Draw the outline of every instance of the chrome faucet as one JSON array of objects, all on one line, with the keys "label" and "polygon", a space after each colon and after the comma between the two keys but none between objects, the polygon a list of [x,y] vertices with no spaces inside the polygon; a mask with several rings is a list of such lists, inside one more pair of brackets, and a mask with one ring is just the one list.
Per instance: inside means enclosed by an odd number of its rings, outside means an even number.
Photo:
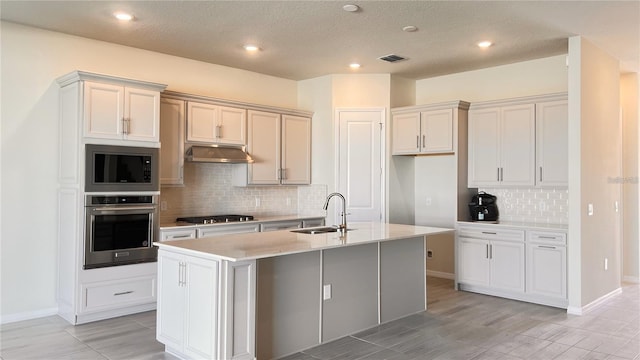
[{"label": "chrome faucet", "polygon": [[341,223],[338,227],[341,233],[345,233],[347,229],[346,218],[346,202],[345,197],[341,194],[337,192],[336,192],[329,194],[325,202],[323,209],[326,210],[328,209],[329,202],[332,197],[337,196],[342,199],[342,201]]}]

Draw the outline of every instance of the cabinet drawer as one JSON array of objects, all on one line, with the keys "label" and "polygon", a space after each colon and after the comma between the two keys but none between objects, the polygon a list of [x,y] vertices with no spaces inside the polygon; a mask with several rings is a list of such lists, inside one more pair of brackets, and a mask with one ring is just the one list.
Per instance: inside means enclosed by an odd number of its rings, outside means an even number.
[{"label": "cabinet drawer", "polygon": [[119,307],[123,305],[130,305],[147,303],[156,301],[156,277],[144,277],[142,278],[129,279],[122,281],[117,281],[82,284],[84,298],[83,311],[102,310]]},{"label": "cabinet drawer", "polygon": [[557,232],[535,231],[527,231],[527,241],[539,243],[546,243],[553,244],[561,246],[566,246],[566,233]]},{"label": "cabinet drawer", "polygon": [[205,237],[223,235],[235,234],[256,232],[260,231],[260,223],[250,223],[248,224],[243,224],[221,225],[214,225],[207,227],[199,227],[197,230],[197,238],[201,238]]},{"label": "cabinet drawer", "polygon": [[160,241],[181,240],[192,239],[196,239],[196,229],[186,229],[182,230],[176,230],[160,231]]},{"label": "cabinet drawer", "polygon": [[302,227],[304,228],[311,227],[315,227],[324,226],[325,224],[325,219],[323,218],[319,218],[321,219],[311,219],[303,220],[302,223]]},{"label": "cabinet drawer", "polygon": [[297,220],[295,221],[282,221],[265,223],[261,224],[261,232],[272,231],[292,229],[295,229],[303,227],[302,221]]},{"label": "cabinet drawer", "polygon": [[467,237],[483,239],[492,240],[496,239],[501,240],[524,241],[524,231],[520,230],[500,229],[501,228],[487,227],[478,228],[474,227],[463,227],[458,228],[458,235],[462,237]]}]

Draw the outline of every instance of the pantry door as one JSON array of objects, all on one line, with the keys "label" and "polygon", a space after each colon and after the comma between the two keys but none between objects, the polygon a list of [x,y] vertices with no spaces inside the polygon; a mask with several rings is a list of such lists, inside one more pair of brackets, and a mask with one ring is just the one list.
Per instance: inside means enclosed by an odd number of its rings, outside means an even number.
[{"label": "pantry door", "polygon": [[[385,222],[384,205],[384,150],[385,108],[350,109],[346,108],[338,108],[335,113],[339,124],[337,137],[339,146],[337,164],[337,177],[338,191],[345,196],[347,205],[347,222],[353,222],[366,221]],[[336,217],[338,221],[341,209],[336,208],[337,213]]]}]

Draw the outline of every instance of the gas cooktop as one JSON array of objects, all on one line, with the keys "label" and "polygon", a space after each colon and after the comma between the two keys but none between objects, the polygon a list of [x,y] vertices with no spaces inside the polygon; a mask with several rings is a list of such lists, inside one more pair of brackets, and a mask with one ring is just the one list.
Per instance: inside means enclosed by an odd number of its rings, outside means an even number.
[{"label": "gas cooktop", "polygon": [[175,222],[184,222],[192,224],[213,224],[218,223],[241,222],[250,221],[254,220],[254,217],[250,215],[211,215],[209,216],[183,217],[177,218]]}]

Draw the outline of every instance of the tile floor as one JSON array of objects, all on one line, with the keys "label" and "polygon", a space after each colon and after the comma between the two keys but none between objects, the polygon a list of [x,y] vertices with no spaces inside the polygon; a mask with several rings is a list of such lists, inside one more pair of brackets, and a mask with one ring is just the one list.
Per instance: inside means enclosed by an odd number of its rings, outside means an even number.
[{"label": "tile floor", "polygon": [[[291,355],[286,360],[377,359],[448,359],[500,360],[517,359],[631,359],[640,360],[640,285],[624,284],[623,292],[586,315],[580,316],[567,315],[564,310],[465,292],[454,291],[450,280],[428,278],[429,294],[428,311],[398,320]],[[0,358],[7,360],[18,359],[176,359],[163,351],[163,345],[155,341],[155,311],[76,326],[72,326],[56,316],[3,325],[0,331]]]}]

